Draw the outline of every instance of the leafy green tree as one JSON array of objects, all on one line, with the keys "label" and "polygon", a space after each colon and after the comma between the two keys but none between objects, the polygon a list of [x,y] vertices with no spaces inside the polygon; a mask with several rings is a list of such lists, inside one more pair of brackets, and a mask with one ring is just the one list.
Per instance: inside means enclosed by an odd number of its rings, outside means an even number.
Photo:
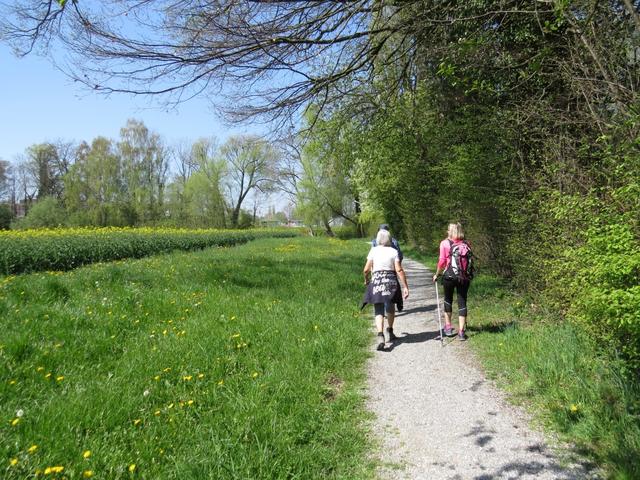
[{"label": "leafy green tree", "polygon": [[275,149],[266,141],[252,135],[231,136],[220,148],[220,155],[225,164],[225,184],[231,209],[230,220],[232,228],[238,227],[240,213],[243,205],[249,194],[255,191],[264,192],[272,190],[277,172],[277,165],[278,157]]},{"label": "leafy green tree", "polygon": [[195,170],[186,181],[184,188],[183,197],[188,217],[194,225],[223,228],[227,226],[227,211],[228,207],[222,192],[222,183],[226,170],[225,162],[216,158],[218,148],[212,139],[202,139],[192,145],[192,158],[195,166]]},{"label": "leafy green tree", "polygon": [[120,132],[121,139],[118,143],[118,151],[122,164],[123,189],[128,207],[131,211],[135,212],[137,220],[142,223],[157,221],[164,215],[164,198],[168,167],[168,152],[158,135],[150,132],[143,122],[130,119]]},{"label": "leafy green tree", "polygon": [[122,177],[122,164],[112,141],[104,137],[95,138],[91,145],[83,144],[78,148],[76,159],[68,174],[64,177],[65,185],[65,195],[64,199],[66,207],[76,215],[77,223],[84,223],[81,218],[85,218],[93,225],[100,226],[133,224],[126,216]]}]

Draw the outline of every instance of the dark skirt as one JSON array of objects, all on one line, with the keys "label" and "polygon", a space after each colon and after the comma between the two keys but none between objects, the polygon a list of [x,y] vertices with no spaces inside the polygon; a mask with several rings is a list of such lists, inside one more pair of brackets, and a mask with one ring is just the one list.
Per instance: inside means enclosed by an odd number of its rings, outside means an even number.
[{"label": "dark skirt", "polygon": [[377,304],[391,302],[396,304],[396,308],[399,312],[403,310],[403,300],[400,285],[395,271],[391,270],[382,270],[373,272],[371,280],[367,286],[360,309],[362,309],[368,304]]}]

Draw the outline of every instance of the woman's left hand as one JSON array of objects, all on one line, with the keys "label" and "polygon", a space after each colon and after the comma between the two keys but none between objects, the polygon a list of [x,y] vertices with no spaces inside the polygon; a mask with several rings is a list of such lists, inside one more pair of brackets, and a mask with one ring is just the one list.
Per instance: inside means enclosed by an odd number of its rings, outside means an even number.
[{"label": "woman's left hand", "polygon": [[405,299],[406,300],[409,296],[409,291],[408,287],[404,287],[403,290],[403,299]]}]

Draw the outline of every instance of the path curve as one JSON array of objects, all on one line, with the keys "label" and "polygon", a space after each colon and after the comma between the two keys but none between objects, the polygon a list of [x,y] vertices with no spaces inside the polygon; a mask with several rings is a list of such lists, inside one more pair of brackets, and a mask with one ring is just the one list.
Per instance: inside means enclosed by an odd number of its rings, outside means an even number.
[{"label": "path curve", "polygon": [[[380,479],[477,480],[503,479],[572,480],[595,478],[581,465],[561,463],[553,450],[548,447],[542,434],[531,429],[526,413],[505,401],[505,397],[474,365],[467,344],[455,340],[442,348],[439,339],[435,290],[430,280],[431,274],[422,264],[405,258],[403,265],[406,271],[411,293],[404,310],[397,318],[394,330],[399,339],[382,352],[374,351],[368,367],[367,406],[375,416],[373,430],[380,443],[376,456],[379,462],[378,475]],[[473,312],[472,290],[470,296],[470,311]]]}]

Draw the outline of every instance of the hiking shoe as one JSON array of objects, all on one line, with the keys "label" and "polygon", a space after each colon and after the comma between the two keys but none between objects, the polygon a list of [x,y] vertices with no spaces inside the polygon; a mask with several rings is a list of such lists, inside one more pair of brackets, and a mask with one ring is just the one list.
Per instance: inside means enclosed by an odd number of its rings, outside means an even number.
[{"label": "hiking shoe", "polygon": [[450,324],[449,326],[445,326],[444,331],[444,336],[449,337],[451,337],[455,335],[455,333],[453,328]]},{"label": "hiking shoe", "polygon": [[463,341],[467,340],[467,336],[464,331],[465,330],[460,330],[458,334],[458,340]]},{"label": "hiking shoe", "polygon": [[379,332],[378,337],[378,342],[379,342],[376,348],[379,352],[380,351],[384,350],[385,346],[385,339],[383,334]]},{"label": "hiking shoe", "polygon": [[389,341],[394,341],[398,339],[398,338],[394,333],[392,328],[387,328],[386,330],[388,335]]}]

